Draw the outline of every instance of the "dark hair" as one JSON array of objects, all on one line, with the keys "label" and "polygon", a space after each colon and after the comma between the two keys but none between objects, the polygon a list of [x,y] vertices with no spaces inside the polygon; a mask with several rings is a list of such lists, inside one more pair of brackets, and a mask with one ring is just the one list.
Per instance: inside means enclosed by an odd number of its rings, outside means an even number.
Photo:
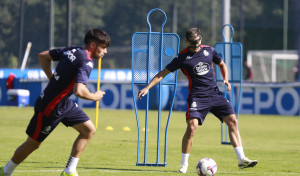
[{"label": "dark hair", "polygon": [[195,38],[199,36],[201,37],[199,38],[203,38],[201,36],[200,29],[196,28],[191,28],[187,30],[186,33],[186,40],[190,40]]},{"label": "dark hair", "polygon": [[85,34],[84,41],[85,45],[89,45],[91,42],[95,42],[101,45],[105,45],[107,48],[110,44],[110,40],[111,40],[109,35],[103,30],[99,29],[91,29]]}]

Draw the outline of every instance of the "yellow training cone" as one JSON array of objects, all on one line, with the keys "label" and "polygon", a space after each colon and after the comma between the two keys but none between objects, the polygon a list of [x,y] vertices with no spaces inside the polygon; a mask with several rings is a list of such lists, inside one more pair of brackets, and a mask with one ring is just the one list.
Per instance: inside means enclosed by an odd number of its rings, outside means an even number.
[{"label": "yellow training cone", "polygon": [[[145,131],[145,128],[142,128],[142,131]],[[147,130],[149,133],[149,128]]]},{"label": "yellow training cone", "polygon": [[112,126],[108,126],[104,129],[108,131],[113,131],[113,127]]},{"label": "yellow training cone", "polygon": [[130,131],[132,130],[128,127],[126,125],[123,129],[123,131]]}]

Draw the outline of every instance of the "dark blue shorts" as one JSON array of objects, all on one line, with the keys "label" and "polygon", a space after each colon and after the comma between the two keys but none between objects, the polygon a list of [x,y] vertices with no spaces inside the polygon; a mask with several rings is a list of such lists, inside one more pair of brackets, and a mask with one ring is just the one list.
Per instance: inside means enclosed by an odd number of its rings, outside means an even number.
[{"label": "dark blue shorts", "polygon": [[85,122],[89,120],[89,117],[83,112],[81,108],[79,108],[77,104],[72,101],[68,99],[64,104],[62,107],[56,107],[49,116],[45,116],[43,113],[36,110],[27,128],[26,133],[33,139],[39,142],[41,142],[55,129],[57,125],[61,122],[66,126],[71,126]]},{"label": "dark blue shorts", "polygon": [[210,112],[216,116],[222,123],[223,121],[223,117],[225,117],[235,113],[235,112],[230,102],[220,93],[220,94],[211,95],[206,97],[192,97],[188,98],[187,102],[187,106],[186,119],[193,118],[198,118],[199,120],[199,125],[202,125],[205,119],[208,112]]}]

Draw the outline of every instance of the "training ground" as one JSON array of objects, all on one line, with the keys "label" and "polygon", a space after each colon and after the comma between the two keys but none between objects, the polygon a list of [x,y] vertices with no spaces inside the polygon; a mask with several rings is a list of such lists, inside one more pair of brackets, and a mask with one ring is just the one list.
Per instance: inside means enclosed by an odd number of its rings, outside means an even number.
[{"label": "training ground", "polygon": [[[252,159],[258,159],[258,164],[256,167],[242,170],[238,169],[236,155],[231,145],[221,145],[221,132],[219,120],[209,113],[203,126],[198,128],[197,132],[194,138],[193,146],[189,160],[189,168],[186,175],[196,175],[196,165],[199,160],[204,157],[211,157],[217,162],[218,168],[217,175],[232,176],[251,176],[266,176],[300,175],[300,118],[297,116],[286,116],[240,115],[239,120],[240,131],[246,156]],[[171,175],[182,175],[177,172],[181,159],[181,140],[186,128],[185,119],[185,112],[173,112],[171,117],[168,134],[167,155],[167,167],[147,167],[135,166],[137,159],[137,128],[134,110],[99,110],[99,126],[96,134],[85,150],[79,162],[77,169],[80,176],[141,176],[160,175],[158,176]],[[60,124],[48,138],[44,142],[41,147],[25,160],[15,171],[14,176],[50,176],[59,175],[64,168],[71,150],[72,144],[78,133],[73,129]],[[15,150],[26,138],[25,130],[33,113],[33,107],[20,108],[16,107],[1,107],[0,109],[0,165],[3,166],[12,156]],[[149,115],[149,123],[148,162],[156,162],[157,114],[154,110]],[[163,112],[162,121],[161,145],[163,145],[165,124],[167,116],[167,112]],[[90,117],[93,122],[95,118],[95,109],[83,109]],[[163,146],[161,147],[160,161],[163,162]],[[107,126],[111,126],[114,130],[106,130]],[[123,127],[128,127],[131,131],[124,131]],[[143,163],[143,152],[139,161]],[[142,126],[145,120],[140,120]],[[143,142],[141,145],[141,151],[143,151]],[[144,142],[144,135],[140,137]],[[142,111],[140,116],[143,116]]]}]

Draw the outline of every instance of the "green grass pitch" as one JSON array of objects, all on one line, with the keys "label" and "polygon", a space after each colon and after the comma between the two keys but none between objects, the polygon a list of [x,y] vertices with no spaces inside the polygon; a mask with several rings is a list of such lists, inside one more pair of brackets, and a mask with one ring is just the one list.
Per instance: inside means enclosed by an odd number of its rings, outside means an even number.
[{"label": "green grass pitch", "polygon": [[[243,175],[259,176],[266,175],[271,176],[296,175],[300,175],[300,117],[283,116],[245,115],[240,115],[239,122],[240,132],[242,137],[245,154],[251,159],[258,159],[258,164],[256,167],[242,170],[238,169],[236,155],[231,145],[220,145],[221,136],[220,123],[213,115],[209,114],[203,126],[199,127],[194,138],[193,146],[189,160],[189,168],[186,175],[197,175],[195,168],[198,161],[204,157],[211,157],[217,162],[218,168],[217,175],[230,176],[238,176]],[[181,140],[186,128],[185,117],[185,112],[173,112],[171,117],[168,134],[167,167],[147,167],[135,166],[137,159],[137,128],[134,110],[99,110],[99,126],[96,134],[85,150],[79,162],[77,169],[80,176],[112,176],[124,175],[128,176],[177,175],[182,175],[177,172],[181,159]],[[14,176],[50,176],[59,175],[64,168],[71,150],[72,144],[78,133],[73,129],[60,124],[48,138],[44,142],[41,147],[26,159],[15,171]],[[0,166],[5,165],[12,155],[15,150],[26,138],[25,130],[33,113],[33,107],[20,108],[16,107],[0,107]],[[157,111],[152,111],[149,115],[149,121],[148,162],[156,162],[157,115]],[[163,112],[161,122],[161,143],[160,162],[163,162],[163,146],[165,123],[166,125],[167,112]],[[94,122],[95,119],[95,109],[83,109]],[[141,126],[144,126],[144,112],[139,112]],[[143,155],[143,143],[141,143],[141,153],[140,162],[144,162]],[[108,131],[104,129],[108,126],[112,126],[114,131]],[[123,127],[129,127],[132,131],[123,131]],[[144,140],[144,135],[140,135],[143,142]]]}]

